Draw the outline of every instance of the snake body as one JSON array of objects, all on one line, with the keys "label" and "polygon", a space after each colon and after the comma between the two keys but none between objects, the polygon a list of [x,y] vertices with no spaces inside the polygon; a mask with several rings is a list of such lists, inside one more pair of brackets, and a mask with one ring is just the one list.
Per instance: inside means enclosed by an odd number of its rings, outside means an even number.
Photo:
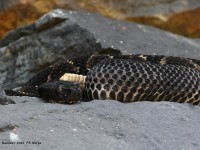
[{"label": "snake body", "polygon": [[198,70],[193,69],[189,67],[172,65],[163,65],[132,61],[130,60],[116,60],[112,59],[110,60],[106,60],[99,64],[94,67],[88,74],[86,80],[86,91],[89,99],[115,99],[122,102],[145,101],[162,101],[185,102],[189,102],[195,104],[199,104],[200,100],[200,79],[200,75]]},{"label": "snake body", "polygon": [[[47,99],[51,99],[51,102],[66,103],[75,103],[81,98],[81,94],[86,100],[101,99],[107,99],[116,100],[122,102],[149,101],[169,101],[182,103],[186,102],[196,105],[200,105],[200,61],[193,59],[177,57],[171,57],[147,55],[121,55],[117,56],[101,55],[94,55],[90,56],[70,59],[48,67],[40,72],[23,85],[21,89],[17,91],[6,90],[7,95],[34,96],[41,97]],[[60,80],[64,80],[70,83],[65,83]],[[82,86],[77,89],[77,84]]]}]

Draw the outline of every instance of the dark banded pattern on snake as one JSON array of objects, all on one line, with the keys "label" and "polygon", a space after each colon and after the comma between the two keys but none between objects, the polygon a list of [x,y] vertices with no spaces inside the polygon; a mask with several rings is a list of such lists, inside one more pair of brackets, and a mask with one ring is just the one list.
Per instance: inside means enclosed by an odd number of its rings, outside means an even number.
[{"label": "dark banded pattern on snake", "polygon": [[[5,90],[6,94],[10,95],[29,96],[35,96],[47,99],[51,99],[51,102],[66,103],[74,103],[80,100],[80,91],[77,90],[77,84],[71,84],[60,82],[63,84],[59,86],[59,81],[62,80],[73,82],[79,82],[78,79],[81,79],[80,84],[86,86],[81,88],[82,90],[82,94],[87,100],[98,99],[111,99],[123,102],[146,101],[170,101],[183,103],[184,101],[198,106],[200,102],[200,82],[199,78],[200,74],[200,61],[198,60],[178,57],[153,55],[144,55],[138,54],[136,55],[119,55],[115,56],[103,55],[95,55],[71,59],[60,62],[41,71],[27,82],[22,87],[19,91]],[[71,100],[72,95],[78,95],[76,99]],[[73,90],[66,89],[66,87],[73,87]],[[53,96],[47,94],[49,90]],[[45,89],[44,92],[42,90],[36,91],[39,89]],[[71,79],[74,73],[74,79]],[[74,90],[73,94],[69,92]],[[43,93],[46,93],[45,98]],[[57,93],[60,96],[56,96]],[[52,97],[58,97],[53,99]],[[81,77],[77,76],[81,75]]]},{"label": "dark banded pattern on snake", "polygon": [[86,79],[86,92],[89,99],[110,99],[117,100],[122,102],[145,101],[164,101],[181,102],[179,103],[187,102],[192,103],[196,105],[200,103],[200,75],[199,71],[190,67],[180,65],[162,64],[154,64],[146,62],[139,62],[130,60],[118,59],[107,59],[96,65],[93,69],[88,72]]}]

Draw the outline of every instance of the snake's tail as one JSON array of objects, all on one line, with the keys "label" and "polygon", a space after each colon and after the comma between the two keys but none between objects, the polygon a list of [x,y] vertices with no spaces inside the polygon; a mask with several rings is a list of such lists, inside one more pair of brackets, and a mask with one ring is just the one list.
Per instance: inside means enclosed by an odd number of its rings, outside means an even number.
[{"label": "snake's tail", "polygon": [[36,97],[40,97],[36,88],[37,87],[29,87],[29,88],[21,90],[16,90],[4,89],[4,90],[6,94],[6,95],[11,96],[23,96]]}]

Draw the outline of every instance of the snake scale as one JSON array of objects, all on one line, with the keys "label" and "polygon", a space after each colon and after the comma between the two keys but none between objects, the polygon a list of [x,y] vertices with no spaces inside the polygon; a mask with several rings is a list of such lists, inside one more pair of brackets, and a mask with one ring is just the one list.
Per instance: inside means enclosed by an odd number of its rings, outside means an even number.
[{"label": "snake scale", "polygon": [[44,98],[49,102],[53,102],[69,104],[75,103],[81,100],[105,99],[116,100],[122,102],[149,101],[169,101],[182,103],[186,102],[196,105],[200,105],[200,61],[193,59],[177,57],[156,55],[147,55],[133,54],[131,55],[94,55],[77,58],[74,58],[60,62],[46,68],[33,77],[19,88],[14,90],[5,90],[7,95],[30,96],[34,96]]}]

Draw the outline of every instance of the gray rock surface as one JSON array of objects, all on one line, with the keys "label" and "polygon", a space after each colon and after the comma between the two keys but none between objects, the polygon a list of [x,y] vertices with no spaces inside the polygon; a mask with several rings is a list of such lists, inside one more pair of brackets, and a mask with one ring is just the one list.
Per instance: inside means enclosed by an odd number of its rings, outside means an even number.
[{"label": "gray rock surface", "polygon": [[[15,104],[0,105],[0,149],[44,149],[63,150],[67,149],[84,150],[93,149],[128,150],[133,149],[142,150],[146,149],[151,150],[155,150],[200,149],[200,132],[199,128],[200,124],[200,107],[187,104],[182,104],[166,102],[141,102],[124,104],[114,101],[104,101],[96,100],[89,102],[84,102],[73,105],[66,105],[45,103],[42,99],[26,97],[8,97],[7,104],[11,101]],[[112,47],[121,49],[123,53],[129,53],[162,54],[198,58],[200,54],[200,45],[198,40],[192,40],[156,29],[151,27],[112,20],[92,14],[56,10],[35,23],[28,31],[21,37],[14,33],[14,36],[7,36],[10,42],[4,45],[0,50],[0,60],[1,84],[5,86],[6,83],[11,86],[16,84],[25,80],[29,76],[22,76],[26,73],[30,75],[35,73],[37,69],[31,68],[33,66],[40,66],[37,64],[45,64],[45,59],[50,64],[49,60],[58,58],[53,58],[59,53],[60,58],[80,55],[93,52],[92,47],[96,47],[94,51],[99,51],[100,47]],[[42,21],[52,16],[59,18],[67,17],[66,20],[59,23],[53,19],[53,24],[43,25]],[[72,43],[79,48],[70,51],[70,43]],[[77,42],[70,42],[70,38],[74,37]],[[23,27],[19,31],[24,33]],[[17,68],[13,71],[12,66]],[[87,47],[91,48],[88,51]],[[5,96],[2,91],[2,96]],[[83,44],[87,41],[86,45]],[[66,54],[66,56],[60,54]]]},{"label": "gray rock surface", "polygon": [[96,39],[94,37],[88,30],[81,27],[76,23],[68,19],[68,16],[60,11],[56,11],[56,13],[50,13],[44,16],[37,21],[32,24],[18,29],[10,32],[0,42],[0,46],[3,48],[0,48],[0,84],[5,87],[15,87],[24,82],[35,74],[40,70],[50,65],[55,62],[60,61],[64,59],[79,56],[83,56],[93,54],[101,49],[101,45],[98,43],[96,43]]},{"label": "gray rock surface", "polygon": [[11,104],[15,104],[15,102],[8,97],[7,96],[2,88],[0,86],[0,105],[6,105]]},{"label": "gray rock surface", "polygon": [[69,12],[69,18],[73,18],[74,21],[82,27],[88,29],[92,33],[93,33],[98,42],[100,42],[103,48],[110,47],[116,48],[121,50],[124,54],[136,53],[143,54],[150,54],[169,55],[185,57],[189,57],[198,59],[200,56],[200,43],[194,40],[186,38],[182,36],[177,35],[157,29],[153,27],[132,23],[114,20],[99,16],[98,14],[84,13],[80,13],[72,11]]},{"label": "gray rock surface", "polygon": [[[68,149],[79,150],[90,150],[94,149],[99,150],[105,149],[114,150],[131,150],[133,149],[142,150],[146,149],[151,150],[165,150],[190,149],[195,150],[200,148],[199,140],[200,138],[200,132],[199,128],[200,122],[199,117],[200,111],[199,106],[193,106],[186,104],[182,104],[162,102],[158,103],[146,102],[141,102],[125,104],[114,101],[103,101],[99,100],[72,105],[67,105],[43,103],[39,103],[33,98],[24,97],[23,99],[33,100],[28,102],[1,106],[0,113],[1,122],[0,123],[0,132],[1,138],[0,149],[45,149],[64,150]],[[15,144],[2,144],[10,141],[15,142]],[[17,144],[17,140],[23,142],[22,144]],[[35,142],[31,144],[28,142]]]}]

